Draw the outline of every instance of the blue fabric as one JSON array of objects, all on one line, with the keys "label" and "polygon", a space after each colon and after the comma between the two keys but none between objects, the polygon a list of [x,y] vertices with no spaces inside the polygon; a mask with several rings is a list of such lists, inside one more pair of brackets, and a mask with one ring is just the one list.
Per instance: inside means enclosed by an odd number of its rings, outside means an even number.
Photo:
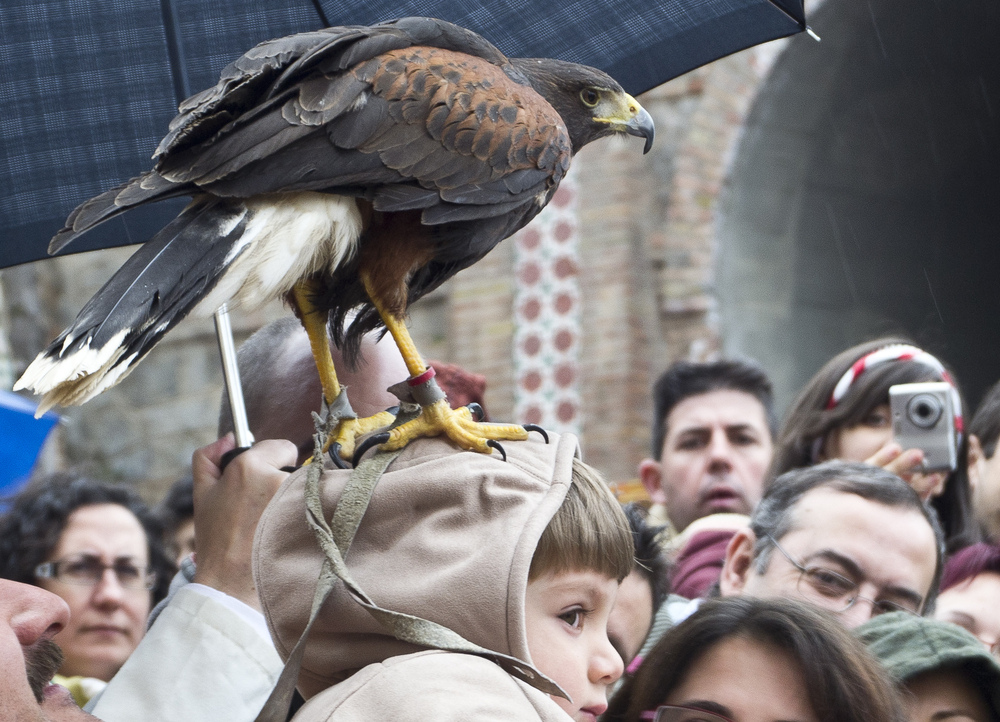
[{"label": "blue fabric", "polygon": [[[151,155],[184,96],[215,84],[222,68],[262,40],[319,28],[324,24],[312,0],[4,0],[0,5],[0,192],[0,268],[47,257],[47,243],[76,205],[151,168]],[[316,0],[331,25],[367,24],[409,15],[426,15],[450,20],[480,33],[511,57],[555,57],[605,69],[635,95],[710,61],[763,41],[804,30],[803,0],[493,0],[486,3],[452,0]],[[70,247],[71,252],[143,242],[178,212],[183,200],[137,209],[94,230]]]},{"label": "blue fabric", "polygon": [[28,478],[46,438],[58,420],[58,415],[47,413],[37,420],[33,416],[36,405],[11,392],[0,390],[0,497],[6,497],[15,492]]}]

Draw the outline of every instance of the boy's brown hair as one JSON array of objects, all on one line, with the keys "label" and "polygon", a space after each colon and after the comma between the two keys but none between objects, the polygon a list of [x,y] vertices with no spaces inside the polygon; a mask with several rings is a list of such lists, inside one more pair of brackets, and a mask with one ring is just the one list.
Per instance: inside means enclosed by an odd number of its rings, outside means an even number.
[{"label": "boy's brown hair", "polygon": [[581,570],[594,571],[621,582],[632,570],[634,563],[634,545],[628,521],[620,505],[598,472],[580,461],[574,458],[571,484],[564,500],[541,535],[529,568],[529,582],[547,574]]}]

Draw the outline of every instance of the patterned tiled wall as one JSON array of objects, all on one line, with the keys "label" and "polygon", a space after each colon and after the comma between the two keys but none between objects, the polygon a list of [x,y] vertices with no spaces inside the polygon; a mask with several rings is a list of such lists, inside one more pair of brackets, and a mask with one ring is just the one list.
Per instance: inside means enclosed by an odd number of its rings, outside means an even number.
[{"label": "patterned tiled wall", "polygon": [[515,418],[524,423],[532,423],[561,432],[579,433],[582,426],[582,412],[579,388],[579,355],[581,340],[577,206],[577,183],[572,169],[558,189],[552,201],[532,223],[515,237],[514,356],[515,386]]}]

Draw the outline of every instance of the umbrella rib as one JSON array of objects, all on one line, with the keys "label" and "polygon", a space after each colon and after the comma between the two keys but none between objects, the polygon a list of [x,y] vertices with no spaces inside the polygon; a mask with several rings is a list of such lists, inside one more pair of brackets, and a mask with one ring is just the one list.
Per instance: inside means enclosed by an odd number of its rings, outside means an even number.
[{"label": "umbrella rib", "polygon": [[164,31],[174,89],[175,99],[178,106],[185,99],[191,95],[190,86],[187,74],[186,56],[179,35],[180,20],[177,11],[177,7],[173,0],[160,0]]},{"label": "umbrella rib", "polygon": [[311,0],[312,4],[314,7],[321,23],[323,28],[330,27],[331,24],[328,19],[322,7],[320,0]]},{"label": "umbrella rib", "polygon": [[789,12],[777,2],[774,0],[768,0],[769,3],[780,11],[802,29],[805,29],[806,25],[804,17],[801,20]]}]

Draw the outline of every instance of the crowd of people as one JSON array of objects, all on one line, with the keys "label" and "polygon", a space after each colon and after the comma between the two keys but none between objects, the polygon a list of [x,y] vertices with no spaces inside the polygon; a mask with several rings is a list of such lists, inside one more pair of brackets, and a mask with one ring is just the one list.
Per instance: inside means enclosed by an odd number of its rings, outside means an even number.
[{"label": "crowd of people", "polygon": [[[32,480],[0,516],[0,718],[22,720],[289,720],[451,719],[637,722],[865,722],[1000,721],[1000,383],[992,388],[972,414],[947,364],[903,338],[882,338],[841,352],[818,371],[779,420],[765,370],[749,360],[675,363],[653,385],[652,453],[637,468],[650,503],[621,506],[570,433],[504,443],[506,457],[462,451],[446,440],[422,439],[395,453],[369,453],[353,470],[311,461],[324,432],[311,421],[321,398],[305,335],[292,319],[256,333],[239,351],[254,446],[236,456],[224,407],[219,440],[195,452],[191,470],[153,510],[124,487],[66,474]],[[956,461],[948,468],[929,463],[930,451],[898,442],[893,395],[927,382],[946,388],[943,421]],[[364,416],[397,404],[386,388],[407,374],[394,346],[371,337],[363,343],[364,367],[343,371],[355,411]]]}]

